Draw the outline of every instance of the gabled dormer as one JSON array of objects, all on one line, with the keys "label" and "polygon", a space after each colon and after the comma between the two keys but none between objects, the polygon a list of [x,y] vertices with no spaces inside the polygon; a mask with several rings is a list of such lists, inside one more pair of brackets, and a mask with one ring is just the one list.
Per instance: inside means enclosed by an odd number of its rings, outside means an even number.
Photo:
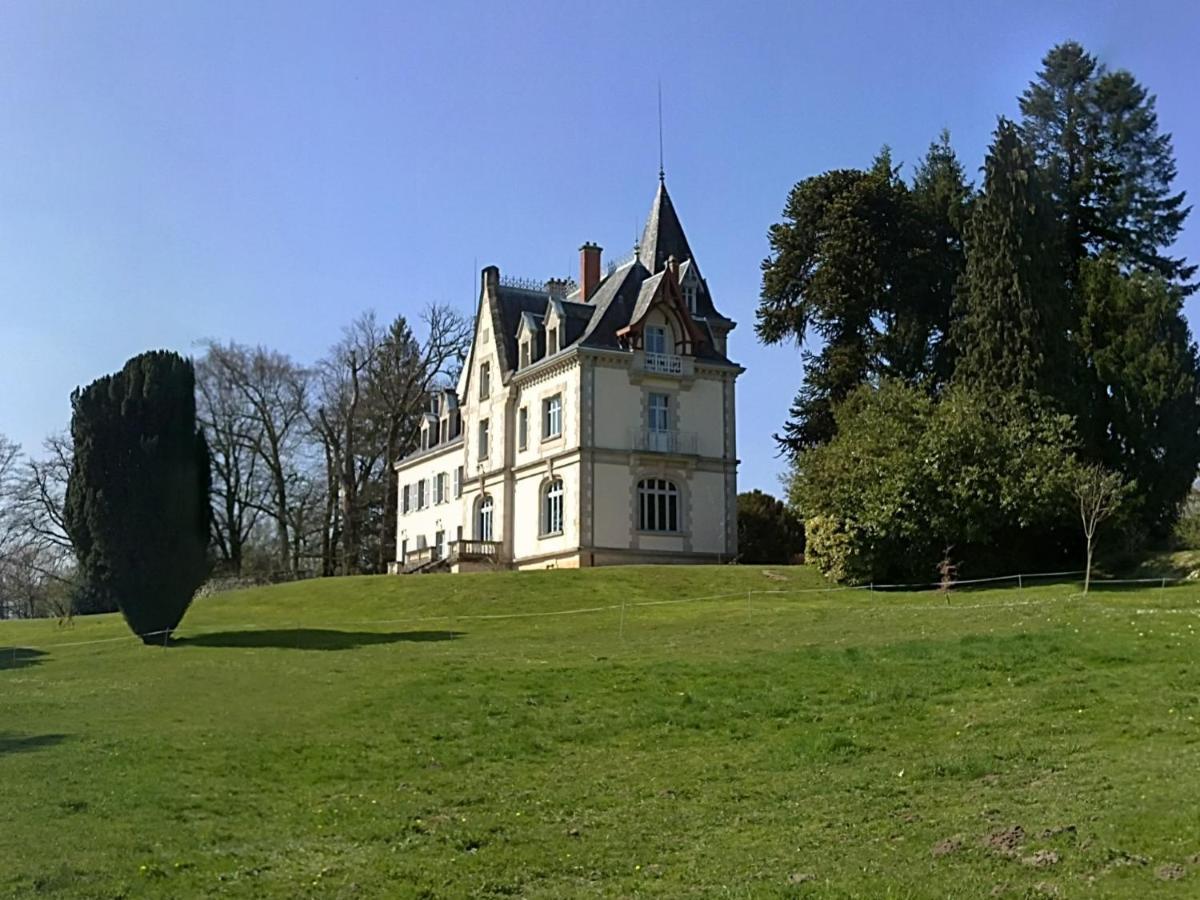
[{"label": "gabled dormer", "polygon": [[545,356],[551,356],[556,354],[567,344],[567,322],[562,301],[553,297],[547,304],[543,325],[545,340]]},{"label": "gabled dormer", "polygon": [[434,411],[437,416],[437,443],[442,444],[454,439],[461,434],[461,413],[459,408],[458,399],[454,391],[449,388],[444,388],[433,394],[435,403]]},{"label": "gabled dormer", "polygon": [[543,337],[542,317],[530,312],[524,312],[521,316],[516,336],[517,344],[517,370],[525,369],[542,357],[543,353],[542,349]]},{"label": "gabled dormer", "polygon": [[680,281],[680,266],[672,255],[662,271],[646,279],[642,284],[628,324],[618,330],[617,334],[630,348],[658,356],[695,356],[705,343],[706,337],[688,310]]}]

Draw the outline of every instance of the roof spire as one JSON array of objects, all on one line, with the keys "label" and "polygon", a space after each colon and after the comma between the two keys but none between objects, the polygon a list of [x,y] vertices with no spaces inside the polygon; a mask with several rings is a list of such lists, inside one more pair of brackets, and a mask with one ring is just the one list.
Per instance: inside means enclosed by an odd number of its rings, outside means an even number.
[{"label": "roof spire", "polygon": [[659,178],[661,184],[665,179],[663,156],[663,130],[661,77],[658,82],[658,126],[659,148]]}]

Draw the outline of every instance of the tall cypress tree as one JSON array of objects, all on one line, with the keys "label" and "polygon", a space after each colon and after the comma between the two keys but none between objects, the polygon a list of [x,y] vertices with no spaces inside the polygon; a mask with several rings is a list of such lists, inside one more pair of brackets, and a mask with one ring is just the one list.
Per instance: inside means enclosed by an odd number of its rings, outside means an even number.
[{"label": "tall cypress tree", "polygon": [[1045,198],[1034,159],[1013,123],[1001,117],[984,166],[984,185],[966,228],[966,265],[958,300],[960,305],[953,336],[958,354],[955,376],[958,381],[984,389],[1052,397],[1067,407],[1070,373],[1066,372],[1068,319],[1057,231],[1052,210]]},{"label": "tall cypress tree", "polygon": [[196,423],[193,368],[191,362],[172,352],[154,351],[130,359],[120,372],[102,378],[72,394],[74,458],[68,486],[64,516],[89,592],[115,600],[131,629],[148,643],[164,641],[179,623],[208,569],[210,460],[205,440]]}]

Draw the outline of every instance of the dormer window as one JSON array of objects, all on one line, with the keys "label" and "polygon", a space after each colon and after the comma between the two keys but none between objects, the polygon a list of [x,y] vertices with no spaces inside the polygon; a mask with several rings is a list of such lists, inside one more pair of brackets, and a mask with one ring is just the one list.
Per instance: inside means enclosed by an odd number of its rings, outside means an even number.
[{"label": "dormer window", "polygon": [[521,341],[520,354],[520,367],[524,368],[530,365],[530,349],[529,340]]},{"label": "dormer window", "polygon": [[558,328],[550,328],[547,332],[547,355],[551,355],[557,353],[559,348],[558,337]]}]

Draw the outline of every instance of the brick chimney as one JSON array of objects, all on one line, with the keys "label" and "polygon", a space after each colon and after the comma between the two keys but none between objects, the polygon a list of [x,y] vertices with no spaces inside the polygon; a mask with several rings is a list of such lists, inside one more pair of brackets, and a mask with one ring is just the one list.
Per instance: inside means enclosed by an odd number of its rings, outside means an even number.
[{"label": "brick chimney", "polygon": [[585,302],[589,300],[600,280],[602,247],[592,242],[587,242],[580,247],[580,299]]}]

